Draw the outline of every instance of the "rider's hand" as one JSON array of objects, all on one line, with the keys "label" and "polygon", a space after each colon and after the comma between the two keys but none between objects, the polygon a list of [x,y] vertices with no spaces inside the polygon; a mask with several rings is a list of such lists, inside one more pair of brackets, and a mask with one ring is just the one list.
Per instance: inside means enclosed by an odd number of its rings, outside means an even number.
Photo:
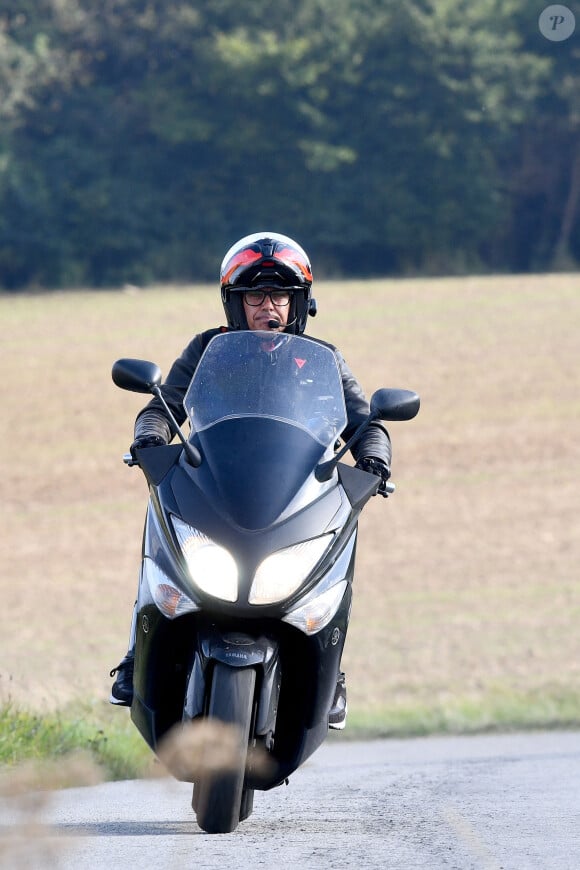
[{"label": "rider's hand", "polygon": [[135,439],[130,448],[131,455],[136,460],[135,451],[139,449],[152,447],[165,446],[166,442],[163,438],[157,435],[144,435]]},{"label": "rider's hand", "polygon": [[386,485],[391,473],[389,467],[381,460],[371,457],[363,457],[356,462],[356,468],[375,475],[381,478],[377,493],[387,498],[389,494],[387,490]]}]

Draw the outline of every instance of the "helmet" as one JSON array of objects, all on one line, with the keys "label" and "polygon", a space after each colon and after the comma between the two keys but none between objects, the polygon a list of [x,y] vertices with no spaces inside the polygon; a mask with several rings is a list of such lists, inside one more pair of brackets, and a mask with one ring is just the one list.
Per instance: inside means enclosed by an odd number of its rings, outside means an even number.
[{"label": "helmet", "polygon": [[294,290],[285,331],[300,334],[304,331],[308,315],[316,313],[316,303],[311,297],[312,274],[309,259],[302,247],[287,236],[269,232],[259,232],[242,238],[229,249],[222,262],[220,272],[221,296],[229,327],[236,330],[248,328],[243,305],[242,292],[248,288],[279,287]]}]

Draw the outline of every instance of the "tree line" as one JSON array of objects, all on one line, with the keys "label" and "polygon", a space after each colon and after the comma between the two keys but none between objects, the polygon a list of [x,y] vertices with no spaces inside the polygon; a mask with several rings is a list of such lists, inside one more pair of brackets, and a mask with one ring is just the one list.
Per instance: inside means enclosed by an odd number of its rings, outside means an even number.
[{"label": "tree line", "polygon": [[521,0],[251,0],[72,0],[4,0],[0,12],[0,287],[16,290],[29,287],[101,286],[169,280],[214,280],[223,251],[239,236],[268,227],[296,237],[311,254],[318,277],[462,273],[477,271],[535,271],[576,267],[580,254],[580,2],[566,2],[578,21],[578,31],[564,41],[548,40],[539,30],[538,17],[546,3]]}]

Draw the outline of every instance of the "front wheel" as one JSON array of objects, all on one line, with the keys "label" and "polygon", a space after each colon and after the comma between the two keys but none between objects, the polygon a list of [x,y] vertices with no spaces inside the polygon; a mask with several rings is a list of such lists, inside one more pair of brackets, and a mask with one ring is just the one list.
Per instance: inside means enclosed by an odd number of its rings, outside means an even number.
[{"label": "front wheel", "polygon": [[216,663],[213,673],[208,713],[208,718],[232,725],[238,730],[238,741],[235,761],[226,771],[205,775],[195,782],[193,804],[199,826],[208,833],[229,833],[235,830],[242,816],[250,815],[242,804],[244,795],[244,782],[252,714],[256,672],[250,668],[233,668],[221,663]]}]

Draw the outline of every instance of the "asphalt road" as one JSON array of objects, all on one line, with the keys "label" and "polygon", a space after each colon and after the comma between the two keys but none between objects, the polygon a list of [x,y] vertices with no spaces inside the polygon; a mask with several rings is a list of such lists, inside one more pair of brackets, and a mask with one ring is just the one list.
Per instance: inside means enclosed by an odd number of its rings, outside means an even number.
[{"label": "asphalt road", "polygon": [[25,819],[16,801],[0,803],[0,867],[99,870],[103,868],[219,868],[241,870],[260,868],[384,870],[456,868],[460,870],[580,870],[580,733],[549,733],[522,735],[421,739],[361,743],[327,742],[291,780],[290,785],[256,795],[253,815],[231,835],[207,835],[198,829],[189,805],[191,786],[166,779],[115,783],[54,793],[35,819]]}]

